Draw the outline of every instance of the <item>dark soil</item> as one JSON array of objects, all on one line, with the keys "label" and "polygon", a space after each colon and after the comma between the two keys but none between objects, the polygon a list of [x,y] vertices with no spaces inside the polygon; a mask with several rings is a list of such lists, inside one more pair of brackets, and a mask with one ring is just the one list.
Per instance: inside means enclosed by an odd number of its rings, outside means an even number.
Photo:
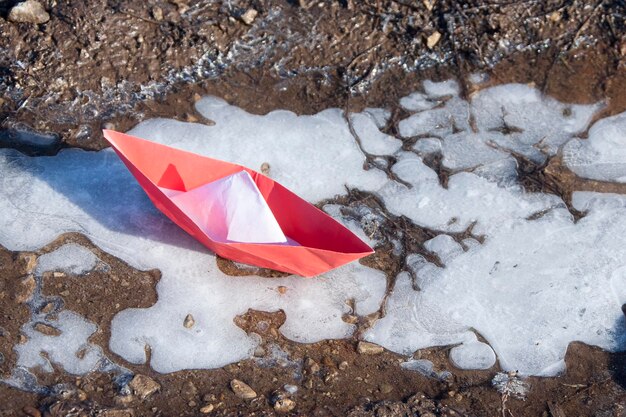
[{"label": "dark soil", "polygon": [[[419,89],[422,79],[459,79],[466,97],[474,92],[468,76],[479,71],[490,76],[486,86],[510,82],[532,83],[559,100],[578,103],[607,101],[602,117],[626,110],[626,34],[624,1],[548,1],[528,0],[504,2],[436,0],[430,1],[386,0],[341,1],[283,0],[221,1],[181,0],[52,0],[42,1],[52,18],[45,24],[12,23],[5,19],[14,1],[0,1],[0,147],[13,147],[30,154],[51,154],[68,145],[97,150],[105,146],[99,130],[104,126],[125,130],[147,117],[162,116],[192,121],[201,118],[192,107],[197,96],[214,94],[258,115],[281,107],[306,115],[332,106],[354,110],[368,106],[387,107],[399,116],[398,98]],[[184,371],[166,375],[156,374],[148,365],[131,365],[108,350],[111,317],[124,308],[149,306],[155,302],[159,271],[140,272],[98,249],[81,235],[65,235],[35,253],[13,253],[0,247],[0,374],[7,377],[15,363],[14,345],[23,341],[19,328],[28,321],[29,276],[37,257],[68,241],[78,242],[94,251],[112,269],[90,273],[89,286],[73,276],[45,276],[43,294],[61,298],[64,307],[77,312],[100,327],[89,341],[102,347],[107,356],[134,373],[152,377],[162,388],[144,400],[121,392],[115,375],[97,372],[78,379],[62,373],[37,373],[43,392],[31,394],[0,384],[0,416],[46,415],[163,416],[201,415],[200,408],[213,405],[210,415],[275,415],[275,400],[286,396],[297,403],[291,415],[326,416],[413,416],[424,415],[521,416],[626,416],[626,353],[609,353],[578,343],[569,345],[566,374],[556,378],[528,378],[530,390],[526,400],[504,397],[490,385],[497,368],[486,371],[459,371],[447,361],[447,348],[419,351],[416,357],[432,360],[437,370],[451,370],[454,376],[444,381],[398,367],[403,358],[388,351],[378,355],[358,354],[355,339],[304,345],[285,340],[278,331],[285,315],[251,311],[235,320],[242,329],[252,330],[260,319],[272,324],[263,333],[260,357],[216,370]],[[581,180],[561,165],[557,156],[543,166],[528,166],[523,184],[528,190],[556,193],[568,201],[573,189],[626,193],[625,186]],[[365,262],[394,276],[404,262],[384,247]],[[393,226],[408,232],[406,246],[416,253],[429,232],[400,219],[386,232],[397,233]],[[260,395],[251,401],[237,398],[229,387],[232,378],[246,382]],[[289,354],[289,361],[268,359],[267,354],[277,345]],[[232,275],[242,274],[231,262],[218,259],[219,268]],[[244,23],[241,16],[251,7],[259,13],[251,25]],[[359,203],[371,197],[351,192],[344,203]],[[299,387],[295,395],[283,392],[285,383]],[[427,46],[435,31],[442,36],[435,45]]]},{"label": "dark soil", "polygon": [[[455,369],[448,361],[448,347],[419,351],[414,357],[433,361],[436,371],[451,370],[454,375],[444,380],[401,369],[399,364],[406,359],[390,352],[373,355],[357,353],[357,339],[329,341],[306,345],[287,340],[277,331],[286,318],[282,312],[270,313],[251,311],[237,318],[236,323],[245,330],[260,334],[262,341],[257,357],[215,370],[182,371],[164,375],[156,373],[147,365],[132,365],[108,350],[109,326],[113,314],[127,307],[145,307],[157,301],[154,286],[159,276],[154,272],[139,272],[103,252],[79,235],[70,234],[62,237],[34,254],[0,251],[2,259],[13,259],[3,271],[3,276],[17,280],[29,268],[23,261],[50,251],[67,242],[76,242],[89,248],[111,267],[107,273],[92,271],[88,277],[48,276],[44,280],[43,294],[62,297],[64,307],[73,310],[99,325],[99,329],[89,340],[102,347],[108,357],[137,374],[146,375],[158,383],[161,389],[144,399],[134,395],[123,395],[113,374],[93,373],[79,378],[58,372],[51,374],[36,372],[39,384],[50,388],[38,395],[26,393],[0,384],[0,416],[19,416],[39,410],[52,416],[89,415],[117,416],[132,415],[201,416],[200,409],[210,404],[214,407],[210,414],[218,416],[245,415],[282,415],[273,410],[275,399],[280,395],[295,401],[296,407],[290,415],[331,416],[371,416],[440,415],[494,416],[502,414],[503,397],[490,383],[498,367],[485,371],[463,371]],[[525,400],[510,397],[504,402],[505,410],[515,416],[557,415],[555,409],[567,416],[623,416],[626,409],[625,371],[626,353],[611,354],[574,342],[567,351],[567,373],[557,378],[525,378],[530,390]],[[0,350],[9,357],[21,325],[28,320],[27,314],[7,301],[24,292],[16,289],[7,291],[2,303],[3,311],[20,312],[2,323],[6,331],[0,339]],[[244,380],[259,396],[251,400],[239,399],[229,387],[232,379]],[[268,354],[278,347],[288,354],[287,359]],[[297,386],[297,393],[289,394],[284,388],[285,384]],[[13,366],[10,359],[2,370],[5,376]],[[257,324],[261,321],[270,324],[262,330]],[[82,284],[87,278],[91,285]]]}]

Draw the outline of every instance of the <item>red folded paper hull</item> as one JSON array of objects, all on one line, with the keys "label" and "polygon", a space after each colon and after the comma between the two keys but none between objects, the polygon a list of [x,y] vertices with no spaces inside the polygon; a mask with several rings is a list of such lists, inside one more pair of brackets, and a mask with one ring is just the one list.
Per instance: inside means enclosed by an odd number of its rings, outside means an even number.
[{"label": "red folded paper hull", "polygon": [[[373,253],[372,249],[349,230],[328,215],[268,177],[242,166],[206,157],[110,130],[104,130],[104,136],[108,141],[158,209],[180,227],[210,249],[221,256],[235,261],[309,277],[318,275]],[[218,242],[212,239],[193,222],[187,214],[171,201],[158,187],[187,191],[243,170],[247,171],[254,181],[285,235],[298,242],[298,246],[255,243]]]}]

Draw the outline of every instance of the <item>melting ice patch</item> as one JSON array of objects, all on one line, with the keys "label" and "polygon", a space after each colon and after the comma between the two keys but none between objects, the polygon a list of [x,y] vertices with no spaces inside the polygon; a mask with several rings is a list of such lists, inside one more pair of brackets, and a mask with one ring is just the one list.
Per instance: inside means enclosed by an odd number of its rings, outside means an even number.
[{"label": "melting ice patch", "polygon": [[80,275],[90,271],[96,266],[98,259],[90,250],[80,245],[74,243],[70,243],[62,246],[52,252],[43,255],[38,258],[35,274],[40,276],[43,272],[52,271],[59,271],[75,275]]},{"label": "melting ice patch", "polygon": [[[352,264],[314,279],[306,279],[290,277],[273,280],[245,277],[229,278],[213,269],[208,277],[206,271],[214,262],[209,255],[199,258],[177,274],[173,273],[159,283],[159,301],[150,309],[129,309],[118,314],[112,322],[111,349],[133,363],[145,363],[145,345],[151,346],[151,367],[160,372],[173,372],[181,369],[214,368],[251,357],[258,344],[257,339],[249,335],[234,324],[233,318],[251,308],[264,311],[285,310],[287,320],[279,330],[289,339],[305,343],[348,337],[354,332],[355,326],[344,322],[341,317],[351,311],[345,301],[351,298],[356,299],[356,314],[368,314],[377,310],[386,287],[384,273],[356,264]],[[196,324],[188,329],[182,325],[186,314],[192,314]],[[287,289],[279,292],[279,285]]]},{"label": "melting ice patch", "polygon": [[[137,363],[145,361],[145,347],[149,344],[152,354],[151,364],[157,371],[166,372],[191,368],[214,368],[250,357],[259,341],[233,324],[234,317],[251,309],[274,311],[281,309],[287,312],[287,320],[280,330],[289,338],[303,342],[348,337],[354,332],[355,326],[344,322],[342,317],[352,311],[346,301],[355,300],[356,314],[370,314],[378,309],[386,287],[386,278],[383,273],[356,263],[311,280],[292,277],[274,280],[257,277],[227,277],[216,267],[215,257],[156,210],[127,170],[112,151],[88,152],[73,149],[63,151],[54,157],[32,158],[7,149],[0,151],[0,241],[12,250],[33,250],[55,239],[59,234],[72,231],[80,232],[91,238],[96,245],[138,268],[159,268],[163,274],[158,286],[158,301],[152,308],[124,310],[112,322],[111,349],[130,362]],[[196,324],[190,330],[183,326],[184,318],[188,313],[194,316]],[[337,175],[333,180],[340,184],[342,179]]]},{"label": "melting ice patch", "polygon": [[626,182],[626,112],[618,115],[601,120],[594,124],[589,131],[588,139],[574,139],[567,143],[563,151],[563,158],[566,165],[581,177],[604,181]]},{"label": "melting ice patch", "polygon": [[[422,91],[405,99],[402,105],[414,113],[398,123],[402,140],[382,133],[390,112],[376,108],[348,116],[362,143],[358,146],[340,109],[330,109],[309,117],[278,110],[263,116],[253,115],[212,97],[198,101],[197,110],[216,124],[210,126],[159,119],[142,122],[130,133],[163,143],[258,169],[266,161],[272,166],[272,177],[313,203],[347,192],[345,186],[377,194],[391,214],[405,216],[418,225],[441,233],[423,247],[440,258],[440,267],[418,254],[407,256],[408,271],[400,273],[385,306],[385,314],[364,337],[404,355],[431,346],[451,345],[451,363],[460,368],[490,368],[497,361],[503,369],[518,369],[528,374],[552,375],[562,370],[565,348],[576,339],[612,350],[625,349],[626,326],[620,308],[626,297],[626,263],[622,262],[626,231],[626,198],[575,192],[573,202],[589,213],[575,224],[559,196],[525,192],[516,182],[516,158],[519,154],[540,163],[586,129],[598,105],[580,106],[566,105],[545,97],[526,85],[508,85],[481,90],[469,102],[459,97],[457,83],[425,83]],[[50,242],[63,232],[75,231],[88,235],[95,244],[139,269],[159,268],[163,274],[158,286],[158,302],[150,308],[124,310],[113,319],[110,349],[132,363],[146,362],[145,346],[151,347],[151,366],[162,373],[191,368],[211,368],[251,357],[259,338],[236,327],[232,318],[251,309],[286,312],[286,321],[279,331],[291,339],[305,343],[353,335],[355,328],[341,319],[352,310],[345,301],[354,300],[357,315],[378,311],[387,286],[384,274],[356,263],[310,280],[291,277],[269,280],[256,277],[227,277],[216,266],[215,257],[157,211],[113,152],[61,151],[57,156],[32,158],[7,149],[0,150],[0,244],[15,250],[33,250]],[[326,206],[327,211],[377,245],[385,237],[366,228],[371,212],[358,222],[350,218],[352,207]],[[361,150],[396,161],[391,170],[401,181],[392,181],[380,169],[363,170],[366,157]],[[439,154],[450,174],[445,188],[436,172],[423,161],[427,155]],[[607,122],[612,130],[622,122],[621,116],[596,123],[588,141],[616,148],[596,133]],[[451,236],[472,227],[473,236],[484,238],[459,240]],[[186,314],[194,315],[195,325],[188,329],[182,325]],[[404,249],[399,240],[394,243],[397,255]]]},{"label": "melting ice patch", "polygon": [[[329,109],[312,116],[299,116],[292,112],[283,110],[274,111],[262,116],[250,114],[215,97],[207,97],[197,103],[196,108],[205,117],[215,122],[213,126],[186,123],[164,119],[153,119],[140,124],[129,132],[133,135],[226,161],[239,163],[257,171],[265,161],[271,166],[272,178],[309,201],[314,202],[345,193],[345,186],[373,192],[386,182],[386,175],[378,170],[362,170],[365,159],[352,135],[341,110]],[[376,116],[366,112],[355,116],[355,130],[365,133],[363,143],[364,147],[373,153],[392,153],[399,148],[401,142],[379,132],[376,126]]]},{"label": "melting ice patch", "polygon": [[32,368],[38,367],[47,372],[53,371],[52,363],[59,365],[68,373],[78,375],[95,370],[103,358],[103,354],[100,348],[86,341],[97,329],[96,325],[87,321],[79,315],[73,312],[66,310],[59,313],[58,319],[54,321],[54,327],[61,333],[57,335],[47,335],[35,330],[32,322],[23,326],[22,331],[28,338],[27,343],[16,345],[15,350],[18,356],[17,366]]}]

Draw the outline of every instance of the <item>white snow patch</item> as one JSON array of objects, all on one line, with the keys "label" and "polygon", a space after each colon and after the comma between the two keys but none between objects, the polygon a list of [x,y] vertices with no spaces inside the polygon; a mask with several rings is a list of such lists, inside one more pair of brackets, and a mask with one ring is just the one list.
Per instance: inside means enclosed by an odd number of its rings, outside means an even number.
[{"label": "white snow patch", "polygon": [[389,135],[380,132],[376,124],[376,120],[369,113],[364,112],[350,115],[354,131],[358,136],[365,152],[376,155],[385,155],[392,154],[399,150],[402,145],[401,141]]},{"label": "white snow patch", "polygon": [[442,143],[440,139],[436,138],[423,138],[416,141],[415,146],[414,144],[413,149],[420,154],[428,154],[437,153],[442,151]]},{"label": "white snow patch", "polygon": [[506,125],[513,130],[499,145],[508,148],[524,155],[537,162],[542,162],[539,151],[552,155],[556,153],[559,147],[576,134],[583,131],[589,123],[594,113],[600,109],[601,104],[583,105],[575,105],[563,104],[552,98],[544,96],[535,88],[522,84],[508,84],[481,90],[472,97],[472,113],[475,119],[476,125],[481,132],[488,132],[501,129]]},{"label": "white snow patch", "polygon": [[493,350],[488,344],[476,341],[478,342],[466,343],[452,348],[450,352],[450,360],[455,366],[461,369],[489,369],[496,363],[496,356]]},{"label": "white snow patch", "polygon": [[62,332],[57,336],[46,335],[35,330],[32,322],[26,324],[22,327],[22,331],[28,338],[27,343],[15,345],[15,350],[18,356],[17,366],[33,369],[38,367],[45,372],[53,372],[52,362],[71,374],[80,375],[96,370],[103,358],[102,350],[97,346],[89,343],[88,338],[97,330],[97,326],[71,311],[65,310],[59,313],[58,320],[49,323]]},{"label": "white snow patch", "polygon": [[463,249],[461,245],[454,240],[451,236],[443,234],[424,242],[424,247],[431,252],[435,253],[439,258],[443,264],[447,264],[451,260],[462,253],[463,253]]},{"label": "white snow patch", "polygon": [[626,182],[626,112],[600,120],[593,125],[589,131],[588,139],[574,139],[567,143],[563,151],[563,159],[566,165],[581,177],[604,181],[610,181],[622,183]]},{"label": "white snow patch", "polygon": [[419,225],[442,231],[460,232],[468,228],[472,223],[476,222],[475,233],[482,234],[496,228],[503,222],[513,219],[523,219],[535,213],[556,207],[562,207],[563,203],[557,196],[541,194],[528,194],[518,187],[503,188],[492,182],[471,173],[462,172],[449,177],[447,190],[441,186],[437,174],[423,163],[417,155],[407,153],[398,156],[398,161],[393,167],[393,172],[403,180],[411,184],[411,188],[395,182],[390,182],[378,192],[391,212],[398,215],[405,215]]},{"label": "white snow patch", "polygon": [[[151,348],[151,365],[157,372],[172,372],[182,369],[213,368],[251,357],[258,344],[257,340],[249,336],[233,322],[233,317],[245,313],[249,308],[265,311],[285,310],[287,320],[279,330],[289,339],[304,343],[348,337],[354,332],[355,327],[342,321],[342,316],[350,312],[346,301],[351,298],[356,300],[356,314],[368,314],[377,310],[385,291],[386,281],[383,273],[355,263],[313,279],[290,277],[269,281],[256,277],[229,278],[214,270],[208,277],[205,270],[213,265],[211,255],[186,259],[194,263],[181,270],[184,274],[164,274],[171,271],[162,267],[164,276],[159,285],[159,300],[154,306],[146,309],[129,309],[117,314],[112,323],[111,350],[133,363],[145,363],[145,345]],[[186,314],[192,314],[196,324],[189,329],[182,326]],[[282,295],[278,290],[279,285],[285,287]]]},{"label": "white snow patch", "polygon": [[74,275],[82,275],[94,269],[99,259],[88,249],[80,245],[73,243],[68,243],[49,253],[43,255],[39,257],[35,271],[35,275],[40,275],[45,272],[50,271],[59,271]]},{"label": "white snow patch", "polygon": [[[413,114],[398,124],[402,137],[419,137],[412,152],[401,151],[400,141],[379,131],[390,115],[371,109],[351,116],[366,151],[398,161],[390,168],[411,187],[392,181],[380,169],[363,170],[365,159],[339,109],[331,109],[308,117],[285,111],[276,111],[263,116],[252,115],[212,96],[199,101],[196,109],[216,125],[210,126],[159,119],[142,122],[131,133],[151,140],[258,169],[264,161],[272,166],[272,177],[313,203],[346,193],[346,186],[377,194],[392,214],[405,216],[418,225],[442,233],[425,246],[439,255],[446,267],[438,267],[416,253],[406,257],[411,273],[401,272],[385,307],[386,314],[367,331],[365,338],[398,353],[410,355],[417,349],[456,344],[450,355],[458,367],[487,368],[493,365],[493,351],[503,369],[536,375],[553,375],[563,370],[566,347],[575,340],[613,350],[626,349],[626,325],[620,306],[626,299],[626,265],[622,251],[626,243],[626,197],[575,192],[574,206],[589,213],[576,224],[558,196],[526,192],[517,184],[514,152],[540,163],[566,143],[565,160],[578,174],[621,182],[624,175],[611,157],[619,153],[623,115],[595,123],[586,142],[571,138],[584,131],[600,105],[566,105],[544,96],[527,85],[511,85],[482,89],[468,102],[459,97],[456,82],[423,83],[426,96],[443,102],[442,106]],[[113,319],[110,349],[132,363],[144,363],[146,344],[152,349],[152,367],[161,373],[193,368],[214,368],[252,356],[259,339],[234,325],[233,318],[251,309],[270,311],[285,310],[287,319],[280,331],[290,339],[304,343],[351,336],[356,328],[341,319],[346,313],[365,315],[379,310],[387,279],[382,272],[354,263],[314,279],[287,277],[269,281],[255,276],[230,278],[217,269],[214,256],[159,213],[112,151],[62,150],[57,156],[30,158],[10,149],[0,150],[0,244],[13,250],[36,250],[66,232],[82,232],[101,248],[140,269],[159,268],[163,274],[158,286],[158,302],[150,308],[124,310]],[[375,237],[379,223],[375,214],[358,209],[354,218],[342,215],[338,205],[325,208],[356,232]],[[75,327],[68,357],[85,344],[94,325],[60,314],[58,327]],[[419,156],[441,150],[444,166],[454,172],[443,187],[438,176]],[[444,233],[461,232],[472,226],[474,235],[485,239],[465,239],[463,247]],[[37,335],[30,346],[41,351],[49,341]],[[193,314],[196,324],[188,329],[182,325],[185,315]],[[73,369],[67,372],[79,372],[92,366],[95,357]],[[402,239],[391,239],[395,251],[402,254]],[[28,353],[23,361],[47,365]],[[345,301],[356,300],[354,313]],[[82,260],[76,264],[83,268],[91,261]],[[478,332],[488,344],[477,341]]]},{"label": "white snow patch", "polygon": [[400,105],[405,109],[409,111],[421,111],[431,109],[440,103],[436,100],[432,100],[425,94],[418,92],[416,92],[400,99]]},{"label": "white snow patch", "polygon": [[[351,312],[346,300],[355,299],[356,314],[368,314],[377,310],[385,291],[386,279],[384,273],[355,263],[314,279],[291,277],[269,281],[256,276],[232,278],[225,275],[217,268],[214,255],[178,228],[156,209],[112,150],[89,152],[74,149],[61,151],[57,156],[32,158],[6,148],[0,152],[0,243],[13,250],[35,250],[67,232],[82,232],[102,249],[141,269],[159,268],[163,274],[158,286],[158,302],[148,309],[127,309],[113,319],[110,349],[132,363],[145,362],[145,345],[152,347],[152,367],[162,373],[191,368],[214,368],[250,357],[259,342],[234,324],[233,318],[249,309],[272,311],[283,309],[287,314],[287,320],[280,330],[289,338],[305,343],[351,336],[356,327],[342,321],[342,316]],[[297,162],[299,173],[304,177],[296,180],[310,195],[329,196],[330,178],[324,177],[321,181],[325,186],[319,189],[311,179],[316,168],[331,161],[335,155],[326,155],[324,164],[319,159],[328,144],[349,131],[343,121],[344,132],[328,131],[329,139],[316,144],[309,134],[312,157]],[[351,138],[349,143],[333,149],[358,164],[358,172],[362,172],[363,156]],[[302,131],[314,131],[317,127],[330,125],[327,120],[310,116]],[[160,138],[168,144],[182,140],[191,133],[185,129],[182,135],[173,130]],[[209,152],[212,145],[203,136],[192,136],[188,142]],[[281,166],[263,155],[273,155],[259,144],[249,146],[263,160],[270,160],[273,169]],[[342,164],[334,174],[338,185],[344,182],[337,177],[340,170],[347,178],[355,178],[348,168]],[[197,323],[190,330],[183,326],[184,316],[192,313]],[[376,178],[378,174],[371,170],[362,179]],[[282,126],[279,122],[271,133],[278,135]],[[333,124],[338,115],[329,112]],[[298,117],[285,111],[287,119]],[[278,291],[279,286],[287,287],[284,294]],[[268,137],[256,136],[261,142]],[[269,118],[281,116],[275,112]],[[178,127],[196,126],[182,124]]]},{"label": "white snow patch", "polygon": [[383,129],[386,125],[388,121],[391,116],[391,111],[387,109],[379,108],[365,108],[363,113],[367,113],[370,117],[372,117],[378,129]]},{"label": "white snow patch", "polygon": [[[272,167],[272,178],[304,198],[312,203],[346,193],[345,187],[374,191],[387,181],[386,174],[376,169],[362,170],[365,159],[350,131],[341,110],[329,109],[310,116],[299,116],[292,112],[283,110],[274,111],[262,116],[250,114],[216,97],[207,97],[198,101],[196,105],[198,112],[216,123],[211,126],[187,123],[164,119],[152,119],[141,123],[128,133],[133,135],[211,157],[236,163],[258,170],[265,161]],[[397,141],[378,132],[374,122],[366,115],[361,115],[356,118],[374,128],[375,132],[365,136],[364,148],[379,151],[398,147]]]},{"label": "white snow patch", "polygon": [[426,79],[423,83],[424,90],[428,96],[433,97],[439,97],[451,95],[456,96],[460,93],[460,88],[458,82],[454,80],[448,80],[440,82],[434,82]]},{"label": "white snow patch", "polygon": [[[432,268],[427,271],[435,277],[421,280],[421,291],[412,293],[406,279],[399,279],[388,303],[389,314],[371,329],[367,339],[404,354],[419,345],[415,339],[437,341],[454,334],[458,342],[468,329],[476,329],[498,354],[500,364],[504,370],[519,370],[522,374],[554,375],[563,370],[563,360],[568,344],[575,340],[613,350],[625,348],[626,336],[621,310],[624,294],[617,296],[611,290],[617,273],[624,268],[623,248],[626,243],[626,209],[593,211],[576,224],[565,210],[557,210],[534,221],[512,220],[490,230],[484,244],[472,248],[448,262],[445,268]],[[428,336],[421,335],[427,329]]]}]

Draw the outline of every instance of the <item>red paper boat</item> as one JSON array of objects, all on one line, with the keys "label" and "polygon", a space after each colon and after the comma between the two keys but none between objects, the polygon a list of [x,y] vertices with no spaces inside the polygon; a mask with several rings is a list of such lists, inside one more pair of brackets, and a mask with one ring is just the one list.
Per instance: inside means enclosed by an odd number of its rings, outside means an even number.
[{"label": "red paper boat", "polygon": [[372,249],[349,230],[329,216],[270,178],[243,166],[202,156],[110,130],[103,130],[105,137],[158,209],[184,230],[220,256],[240,262],[308,277],[320,274],[373,253]]}]

